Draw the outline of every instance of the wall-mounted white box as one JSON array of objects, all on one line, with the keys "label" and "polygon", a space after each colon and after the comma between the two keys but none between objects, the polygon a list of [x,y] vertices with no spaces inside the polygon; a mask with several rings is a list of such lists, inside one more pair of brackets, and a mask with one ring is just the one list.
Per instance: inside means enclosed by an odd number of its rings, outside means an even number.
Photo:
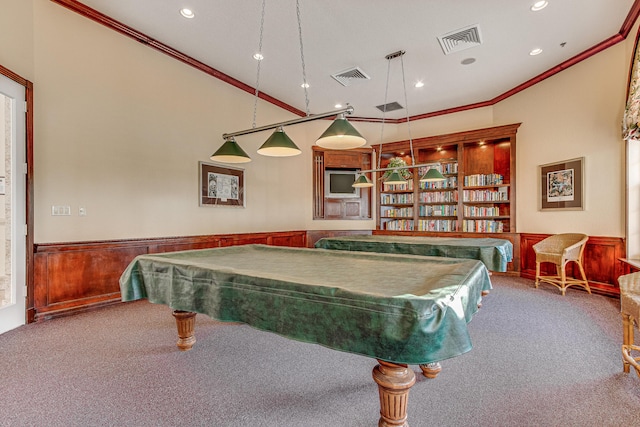
[{"label": "wall-mounted white box", "polygon": [[54,206],[56,205],[52,206],[52,216],[70,216],[71,214],[71,207],[69,206]]}]

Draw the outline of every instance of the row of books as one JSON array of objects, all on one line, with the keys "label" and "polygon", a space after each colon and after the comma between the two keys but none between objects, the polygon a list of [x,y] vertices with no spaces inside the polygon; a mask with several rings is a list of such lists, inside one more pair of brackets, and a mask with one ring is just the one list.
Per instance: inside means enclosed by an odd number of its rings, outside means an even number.
[{"label": "row of books", "polygon": [[457,216],[457,205],[423,205],[419,207],[419,216]]},{"label": "row of books", "polygon": [[444,181],[426,182],[419,182],[419,189],[429,190],[448,189],[457,188],[458,180],[456,176],[448,177]]},{"label": "row of books", "polygon": [[399,184],[388,184],[383,182],[383,186],[384,186],[383,190],[386,191],[392,192],[397,191],[412,191],[413,189],[413,181],[410,177],[406,182],[407,183]]},{"label": "row of books", "polygon": [[462,220],[462,231],[465,232],[495,233],[500,233],[504,232],[504,227],[503,223],[499,221],[485,220]]},{"label": "row of books", "polygon": [[486,217],[499,216],[500,212],[499,207],[488,207],[470,206],[464,205],[463,212],[465,217]]},{"label": "row of books", "polygon": [[506,187],[502,187],[496,191],[494,190],[463,190],[463,200],[470,202],[477,201],[475,202],[488,201],[509,201],[508,188]]},{"label": "row of books", "polygon": [[414,221],[412,220],[392,220],[394,221],[389,221],[384,224],[384,230],[403,231],[413,231]]},{"label": "row of books", "polygon": [[419,193],[419,199],[420,203],[441,203],[445,202],[452,203],[458,201],[458,191],[447,191],[445,192],[427,192]]},{"label": "row of books", "polygon": [[413,218],[413,207],[399,208],[384,208],[384,206],[381,210],[381,217],[392,218],[398,217],[405,218]]},{"label": "row of books", "polygon": [[480,174],[473,175],[468,175],[464,177],[464,186],[479,186],[498,185],[503,184],[503,175],[497,174],[486,174],[488,175]]},{"label": "row of books", "polygon": [[388,204],[412,204],[414,199],[413,198],[413,193],[400,193],[388,194],[384,193],[380,195],[381,204],[385,205]]},{"label": "row of books", "polygon": [[448,232],[457,231],[457,227],[458,223],[454,220],[418,220],[418,231]]}]

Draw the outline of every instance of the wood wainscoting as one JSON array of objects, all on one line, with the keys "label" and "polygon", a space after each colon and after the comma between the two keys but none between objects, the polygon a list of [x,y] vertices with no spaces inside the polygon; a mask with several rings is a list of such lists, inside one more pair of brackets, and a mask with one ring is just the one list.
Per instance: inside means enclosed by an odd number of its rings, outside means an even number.
[{"label": "wood wainscoting", "polygon": [[[618,281],[619,276],[625,274],[625,267],[621,259],[625,258],[626,247],[624,238],[590,236],[585,248],[583,264],[588,281],[592,292],[609,296],[618,297],[620,293]],[[548,234],[532,234],[520,233],[521,266],[520,271],[522,277],[535,280],[536,267],[535,254],[532,246],[550,235]],[[548,274],[555,274],[555,266],[548,264],[542,264],[542,269]],[[573,270],[575,263],[569,263],[567,267],[567,274],[575,275]],[[583,290],[579,287],[573,287],[569,289]]]},{"label": "wood wainscoting", "polygon": [[34,245],[34,283],[33,287],[34,301],[33,307],[28,307],[27,320],[32,322],[75,313],[120,301],[119,277],[136,255],[249,244],[263,244],[279,246],[306,247],[306,231],[291,231],[284,232],[232,234],[128,240],[41,244]]}]

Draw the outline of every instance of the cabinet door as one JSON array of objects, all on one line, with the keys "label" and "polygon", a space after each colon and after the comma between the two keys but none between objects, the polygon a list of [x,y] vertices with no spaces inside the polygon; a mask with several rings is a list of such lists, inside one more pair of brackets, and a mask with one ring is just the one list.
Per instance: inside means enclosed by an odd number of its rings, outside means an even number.
[{"label": "cabinet door", "polygon": [[361,154],[356,152],[338,151],[325,151],[324,156],[325,168],[361,168]]}]

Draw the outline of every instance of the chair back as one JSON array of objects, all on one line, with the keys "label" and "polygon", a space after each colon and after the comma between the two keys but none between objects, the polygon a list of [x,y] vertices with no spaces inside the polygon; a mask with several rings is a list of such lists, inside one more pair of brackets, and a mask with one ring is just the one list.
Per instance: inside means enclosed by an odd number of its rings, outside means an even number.
[{"label": "chair back", "polygon": [[551,254],[564,255],[563,257],[571,256],[567,259],[580,259],[583,250],[588,237],[587,235],[578,233],[563,233],[561,234],[556,234],[548,237],[533,245],[533,251]]}]

